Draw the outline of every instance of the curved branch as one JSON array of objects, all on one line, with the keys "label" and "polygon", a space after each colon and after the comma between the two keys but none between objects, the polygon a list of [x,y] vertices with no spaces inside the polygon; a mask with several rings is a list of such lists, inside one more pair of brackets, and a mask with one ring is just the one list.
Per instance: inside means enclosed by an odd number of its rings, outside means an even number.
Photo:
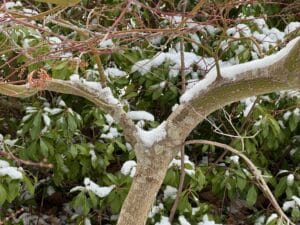
[{"label": "curved branch", "polygon": [[215,79],[209,76],[216,76],[216,71],[214,70],[206,75],[206,77],[185,93],[181,99],[182,103],[177,108],[169,117],[167,121],[168,134],[169,138],[179,140],[182,144],[186,138],[193,129],[211,113],[229,104],[250,96],[264,94],[276,91],[300,88],[300,37],[293,40],[282,50],[275,54],[262,59],[221,69],[222,79]]},{"label": "curved branch", "polygon": [[260,172],[249,158],[245,155],[244,154],[228,145],[225,144],[212,141],[204,140],[190,140],[185,142],[186,145],[191,144],[200,144],[211,145],[219,147],[227,150],[237,155],[244,160],[248,167],[249,167],[261,190],[269,200],[277,212],[287,223],[291,225],[295,225],[282,210],[276,199],[272,193],[263,177]]},{"label": "curved branch", "polygon": [[22,85],[16,85],[5,83],[0,83],[0,93],[5,95],[14,97],[23,98],[30,97],[38,92],[38,91],[45,90],[51,91],[59,93],[68,94],[79,96],[84,98],[92,102],[106,113],[111,114],[115,121],[119,123],[123,129],[124,135],[126,139],[130,144],[134,145],[137,141],[135,135],[137,131],[135,126],[133,122],[127,115],[125,111],[123,110],[122,105],[118,100],[114,98],[109,87],[101,88],[101,85],[96,86],[92,85],[87,81],[68,81],[53,79],[36,79],[33,84],[29,83]]}]

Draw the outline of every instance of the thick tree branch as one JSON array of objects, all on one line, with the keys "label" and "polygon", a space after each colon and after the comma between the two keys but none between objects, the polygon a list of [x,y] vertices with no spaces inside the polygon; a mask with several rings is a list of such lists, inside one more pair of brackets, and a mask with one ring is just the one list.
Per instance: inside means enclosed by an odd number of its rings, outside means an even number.
[{"label": "thick tree branch", "polygon": [[42,80],[38,79],[33,81],[39,83],[33,85],[29,83],[22,85],[16,85],[5,83],[0,83],[0,93],[6,95],[14,97],[23,98],[29,97],[37,93],[38,91],[45,90],[66,94],[76,95],[84,98],[92,102],[106,113],[111,114],[115,121],[119,123],[123,129],[126,140],[133,145],[137,142],[136,137],[136,128],[132,120],[128,117],[126,113],[123,109],[121,104],[118,100],[114,98],[109,88],[101,88],[101,86],[97,89],[94,87],[89,86],[89,82],[73,81],[68,81],[53,79],[48,79]]},{"label": "thick tree branch", "polygon": [[[229,104],[250,96],[264,94],[276,91],[300,88],[300,38],[296,38],[289,43],[287,49],[284,49],[278,52],[279,57],[269,56],[264,59],[268,64],[263,66],[259,63],[263,62],[259,60],[258,61],[232,66],[230,69],[226,68],[220,71],[224,79],[216,80],[207,87],[201,88],[195,93],[193,97],[179,105],[175,111],[170,115],[167,121],[168,132],[168,136],[176,142],[183,142],[192,130],[206,117],[213,112]],[[230,77],[229,71],[235,73],[234,77],[231,79],[225,77]],[[207,76],[215,75],[210,73]]]}]

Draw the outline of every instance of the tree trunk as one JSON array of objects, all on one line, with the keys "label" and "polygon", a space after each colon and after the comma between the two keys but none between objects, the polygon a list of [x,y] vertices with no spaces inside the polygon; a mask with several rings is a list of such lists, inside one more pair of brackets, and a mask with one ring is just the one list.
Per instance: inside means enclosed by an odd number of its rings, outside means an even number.
[{"label": "tree trunk", "polygon": [[156,195],[159,190],[163,180],[166,172],[167,166],[156,171],[144,168],[138,166],[134,179],[129,192],[123,204],[117,225],[142,225],[146,224],[147,219],[149,211],[150,210],[155,199]]},{"label": "tree trunk", "polygon": [[[153,151],[149,150],[149,152],[143,155],[142,160],[139,160],[140,157],[138,157],[137,169],[131,187],[127,196],[123,204],[119,217],[117,225],[145,225],[147,221],[148,215],[163,181],[169,164],[173,157],[171,154],[163,154],[159,153],[157,154]],[[164,146],[159,145],[160,149]],[[180,148],[177,147],[179,151]]]}]

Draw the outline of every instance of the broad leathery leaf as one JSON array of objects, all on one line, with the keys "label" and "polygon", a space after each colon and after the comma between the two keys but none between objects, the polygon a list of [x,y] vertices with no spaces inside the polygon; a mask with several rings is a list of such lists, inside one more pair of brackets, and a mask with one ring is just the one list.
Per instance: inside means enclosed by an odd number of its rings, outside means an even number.
[{"label": "broad leathery leaf", "polygon": [[19,193],[20,189],[20,184],[17,182],[10,182],[8,185],[7,200],[10,203],[18,196],[20,192]]},{"label": "broad leathery leaf", "polygon": [[248,191],[246,199],[249,206],[253,206],[255,203],[257,199],[257,193],[256,189],[254,185],[252,185]]},{"label": "broad leathery leaf", "polygon": [[31,195],[34,195],[35,189],[33,184],[29,178],[23,174],[23,181],[25,184],[27,188],[27,189]]},{"label": "broad leathery leaf", "polygon": [[62,6],[72,6],[80,2],[80,0],[34,0],[36,1],[45,3],[49,3],[56,4]]},{"label": "broad leathery leaf", "polygon": [[7,197],[7,193],[4,187],[0,184],[0,206],[4,203]]}]

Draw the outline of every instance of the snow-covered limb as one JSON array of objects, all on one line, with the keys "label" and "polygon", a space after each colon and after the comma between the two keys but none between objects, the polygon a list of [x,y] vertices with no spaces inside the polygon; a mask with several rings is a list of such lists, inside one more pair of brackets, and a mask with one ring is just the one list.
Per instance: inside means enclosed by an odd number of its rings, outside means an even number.
[{"label": "snow-covered limb", "polygon": [[23,98],[29,97],[37,93],[38,91],[45,90],[66,94],[76,95],[87,99],[92,102],[97,106],[101,108],[104,112],[108,113],[113,116],[114,120],[118,122],[124,130],[124,133],[126,140],[132,144],[136,143],[136,139],[134,134],[138,131],[137,130],[132,120],[128,117],[126,113],[123,109],[122,105],[119,100],[114,97],[109,87],[102,88],[100,83],[83,80],[73,74],[70,81],[60,80],[55,79],[37,80],[39,85],[32,85],[28,83],[24,85],[16,85],[5,83],[0,83],[0,94],[2,94],[14,97]]},{"label": "snow-covered limb", "polygon": [[[285,48],[274,54],[261,59],[256,60],[241,64],[234,65],[232,66],[228,66],[221,68],[221,76],[225,79],[234,80],[243,78],[247,79],[251,75],[257,77],[259,77],[262,72],[261,70],[265,70],[269,68],[269,67],[278,63],[282,60],[286,58],[289,54],[300,41],[300,37],[298,37],[289,42]],[[216,81],[217,75],[217,69],[212,69],[205,77],[205,78],[200,81],[194,86],[183,94],[180,99],[181,103],[190,101],[200,95],[203,90],[207,89],[210,85]]]},{"label": "snow-covered limb", "polygon": [[293,40],[283,49],[277,53],[260,60],[224,68],[221,72],[222,79],[214,79],[217,71],[213,70],[207,74],[205,78],[181,96],[181,103],[167,119],[167,132],[171,138],[183,141],[196,126],[211,113],[229,104],[251,96],[259,95],[282,90],[295,89],[300,87],[300,37]]}]

